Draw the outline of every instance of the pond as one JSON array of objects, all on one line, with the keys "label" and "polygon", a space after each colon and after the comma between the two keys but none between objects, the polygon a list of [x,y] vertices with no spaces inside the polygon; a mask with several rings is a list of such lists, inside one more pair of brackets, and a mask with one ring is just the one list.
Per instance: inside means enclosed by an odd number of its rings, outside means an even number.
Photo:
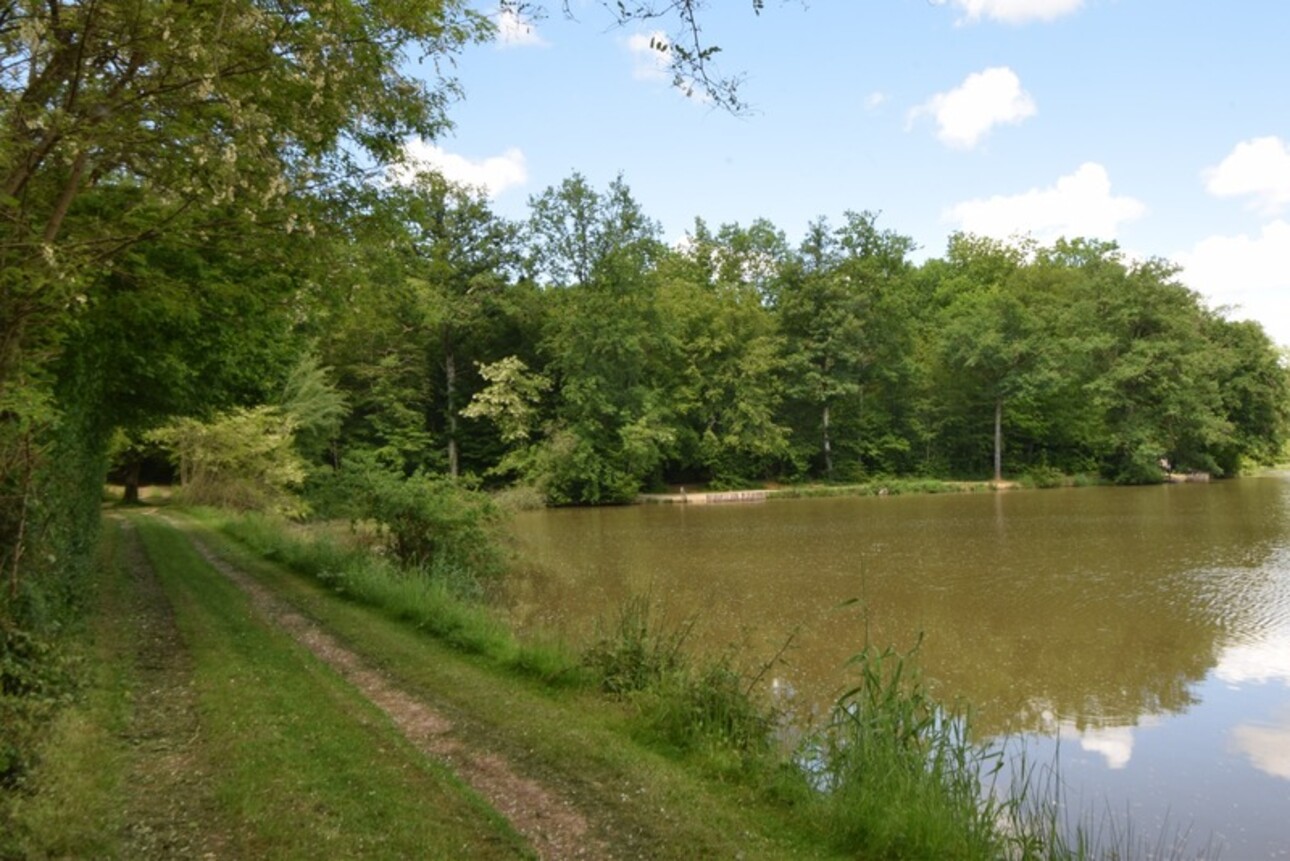
[{"label": "pond", "polygon": [[845,660],[866,642],[910,648],[922,637],[918,661],[940,697],[970,702],[978,734],[1011,736],[1032,763],[1057,761],[1070,815],[1091,817],[1097,828],[1122,828],[1126,819],[1145,838],[1189,836],[1191,847],[1219,846],[1223,858],[1290,858],[1290,475],[1269,475],[1209,484],[771,501],[760,504],[647,506],[534,512],[518,516],[514,527],[525,570],[509,584],[507,604],[518,627],[559,632],[572,642],[584,642],[632,596],[647,595],[673,623],[696,616],[691,646],[711,651],[733,649],[741,666],[754,669],[788,646],[766,681],[805,718],[825,707],[848,682]]}]

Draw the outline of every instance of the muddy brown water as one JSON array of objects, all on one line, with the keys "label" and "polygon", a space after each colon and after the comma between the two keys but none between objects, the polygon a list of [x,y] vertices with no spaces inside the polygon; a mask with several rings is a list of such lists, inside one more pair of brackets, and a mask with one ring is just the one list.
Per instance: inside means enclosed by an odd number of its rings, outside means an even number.
[{"label": "muddy brown water", "polygon": [[533,512],[518,517],[513,528],[526,571],[509,584],[507,604],[516,624],[583,642],[631,596],[649,594],[662,615],[674,621],[697,615],[691,647],[708,651],[735,649],[746,667],[771,658],[790,633],[797,632],[783,662],[768,674],[769,687],[804,718],[823,709],[847,682],[845,662],[865,641],[912,646],[922,632],[921,665],[940,696],[972,703],[980,735],[1010,735],[1032,763],[1058,761],[1071,817],[1090,816],[1103,831],[1131,826],[1144,839],[1220,849],[1223,858],[1290,858],[1290,476],[1284,473],[1209,484],[870,498],[790,500],[727,506],[649,506]]}]

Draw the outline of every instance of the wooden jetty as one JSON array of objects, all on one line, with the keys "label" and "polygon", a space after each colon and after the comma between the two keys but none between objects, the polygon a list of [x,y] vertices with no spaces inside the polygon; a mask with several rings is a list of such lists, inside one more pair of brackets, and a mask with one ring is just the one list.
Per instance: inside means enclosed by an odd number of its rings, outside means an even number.
[{"label": "wooden jetty", "polygon": [[688,493],[682,489],[679,493],[659,494],[643,494],[638,497],[639,502],[653,504],[705,504],[750,503],[764,502],[768,499],[770,490],[750,490]]},{"label": "wooden jetty", "polygon": [[1165,474],[1165,479],[1167,483],[1176,483],[1209,482],[1211,479],[1211,474],[1207,472],[1195,472],[1179,473],[1169,472]]}]

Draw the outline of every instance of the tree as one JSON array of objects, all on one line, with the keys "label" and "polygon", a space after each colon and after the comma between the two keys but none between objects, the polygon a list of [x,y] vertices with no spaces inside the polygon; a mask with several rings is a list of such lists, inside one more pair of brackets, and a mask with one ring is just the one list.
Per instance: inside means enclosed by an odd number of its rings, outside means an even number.
[{"label": "tree", "polygon": [[481,338],[497,313],[498,299],[519,262],[516,226],[493,215],[483,194],[452,184],[436,173],[420,173],[402,198],[411,235],[409,274],[425,294],[427,332],[442,372],[442,418],[449,475],[455,478],[460,473],[458,419],[463,402],[459,377],[459,353]]},{"label": "tree", "polygon": [[658,225],[645,217],[621,177],[600,193],[577,174],[533,199],[529,232],[535,271],[549,279],[545,294],[550,310],[540,349],[555,390],[553,423],[549,426],[538,473],[532,476],[556,502],[622,502],[630,499],[662,464],[675,443],[671,403],[658,381],[666,363],[654,265],[662,252]]},{"label": "tree", "polygon": [[[794,261],[783,273],[774,300],[780,328],[787,341],[791,393],[796,401],[820,417],[814,427],[824,475],[832,480],[835,474],[835,421],[838,410],[849,411],[853,419],[863,408],[863,398],[876,387],[881,376],[891,370],[907,332],[907,321],[899,306],[910,267],[906,258],[913,248],[913,241],[892,231],[877,229],[875,212],[847,212],[844,225],[834,230],[823,218],[812,223]],[[853,448],[858,463],[858,427],[850,428]]]},{"label": "tree", "polygon": [[679,430],[676,468],[683,473],[695,468],[717,484],[736,484],[765,476],[789,454],[789,429],[779,423],[779,408],[783,398],[783,346],[763,297],[771,295],[781,259],[789,253],[782,234],[761,220],[748,229],[725,224],[714,238],[700,221],[684,247],[663,257],[659,267],[661,304],[668,360],[659,383],[667,389]]},{"label": "tree", "polygon": [[[715,59],[722,49],[704,37],[700,14],[705,4],[702,0],[634,0],[630,2],[603,0],[600,5],[609,12],[613,21],[620,26],[635,22],[669,21],[674,26],[670,35],[652,40],[651,47],[668,60],[673,76],[673,85],[690,97],[699,96],[732,113],[739,113],[748,108],[740,93],[741,77],[722,74],[716,67]],[[501,0],[501,11],[521,17],[543,14],[543,3],[526,0]],[[764,8],[765,0],[750,0],[751,11],[758,16]],[[567,17],[573,18],[573,8],[570,0],[562,0],[562,9]]]},{"label": "tree", "polygon": [[[97,410],[103,396],[87,360],[98,348],[81,334],[82,311],[96,304],[103,269],[113,267],[125,248],[169,231],[201,240],[259,229],[309,229],[308,194],[397,154],[407,134],[434,135],[446,127],[445,108],[457,87],[445,76],[421,84],[403,71],[404,61],[414,48],[440,61],[491,31],[487,19],[458,0],[400,0],[394,3],[263,4],[247,0],[175,4],[150,0],[28,3],[0,2],[0,327],[0,462],[20,462],[18,473],[34,480],[0,488],[0,556],[16,583],[31,535],[25,498],[59,490],[38,483],[57,460],[94,459],[107,442]],[[82,418],[57,424],[70,410]],[[68,500],[50,511],[78,508]],[[86,428],[84,436],[68,435],[71,427]],[[86,356],[63,355],[72,345]]]},{"label": "tree", "polygon": [[995,482],[1003,480],[1004,415],[1007,404],[1035,397],[1052,378],[1049,333],[1044,324],[1047,316],[1041,304],[1045,294],[1031,288],[1019,275],[1023,271],[1025,250],[982,238],[957,235],[950,240],[949,260],[953,274],[942,286],[947,298],[940,338],[942,360],[956,381],[956,386],[974,401],[989,403],[992,413],[992,468]]}]

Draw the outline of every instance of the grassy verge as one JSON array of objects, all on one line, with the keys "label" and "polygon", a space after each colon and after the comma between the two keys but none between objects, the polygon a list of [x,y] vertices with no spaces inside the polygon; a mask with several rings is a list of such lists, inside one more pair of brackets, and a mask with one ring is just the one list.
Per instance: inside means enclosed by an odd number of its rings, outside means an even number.
[{"label": "grassy verge", "polygon": [[640,710],[631,702],[608,698],[583,675],[579,684],[549,682],[490,656],[467,651],[396,620],[385,610],[360,602],[317,579],[300,577],[225,536],[211,532],[206,539],[231,561],[343,639],[348,646],[382,669],[396,682],[452,716],[458,731],[503,755],[523,771],[572,799],[605,832],[599,835],[623,857],[674,858],[817,858],[848,857],[837,853],[764,780],[738,779],[737,773],[698,768],[675,752],[640,743]]},{"label": "grassy verge", "polygon": [[384,615],[437,638],[459,652],[481,656],[512,670],[550,680],[575,679],[580,675],[577,657],[555,644],[523,643],[478,597],[480,584],[472,580],[429,577],[402,569],[390,559],[374,554],[369,547],[345,543],[332,537],[306,537],[290,533],[280,521],[260,515],[235,516],[209,509],[189,512],[196,520],[233,538],[258,555],[311,578],[341,597],[380,609]]},{"label": "grassy verge", "polygon": [[[129,691],[132,686],[132,633],[128,627],[129,585],[118,557],[119,532],[107,531],[98,560],[99,577],[95,623],[79,644],[88,674],[79,697],[52,718],[35,758],[35,766],[14,790],[2,797],[0,815],[0,857],[116,857],[122,813],[117,802],[124,777],[125,747],[120,735],[129,721]],[[69,810],[77,810],[77,816],[67,816]]]},{"label": "grassy verge", "polygon": [[[207,853],[230,858],[524,858],[531,854],[508,824],[451,774],[413,749],[384,715],[289,638],[257,621],[241,593],[197,556],[183,534],[152,517],[134,515],[137,537],[161,584],[157,602],[140,601],[138,576],[120,554],[121,526],[106,529],[110,555],[101,575],[102,593],[89,657],[93,670],[86,694],[51,726],[40,763],[11,805],[10,830],[0,845],[3,857],[198,857]],[[176,632],[180,661],[147,650],[147,632],[169,624]],[[170,664],[160,675],[155,665]]]},{"label": "grassy verge", "polygon": [[785,487],[772,490],[770,495],[776,498],[807,498],[830,497],[873,496],[985,492],[993,489],[991,483],[986,481],[950,481],[935,479],[903,478],[890,478],[861,483],[840,485],[808,485]]},{"label": "grassy verge", "polygon": [[238,589],[210,569],[180,532],[151,518],[135,518],[145,547],[174,606],[177,623],[191,651],[209,762],[220,764],[214,775],[217,803],[232,825],[229,841],[246,857],[457,857],[465,846],[477,857],[521,857],[526,854],[518,838],[503,821],[449,773],[422,758],[368,702],[284,634],[257,623]]}]

